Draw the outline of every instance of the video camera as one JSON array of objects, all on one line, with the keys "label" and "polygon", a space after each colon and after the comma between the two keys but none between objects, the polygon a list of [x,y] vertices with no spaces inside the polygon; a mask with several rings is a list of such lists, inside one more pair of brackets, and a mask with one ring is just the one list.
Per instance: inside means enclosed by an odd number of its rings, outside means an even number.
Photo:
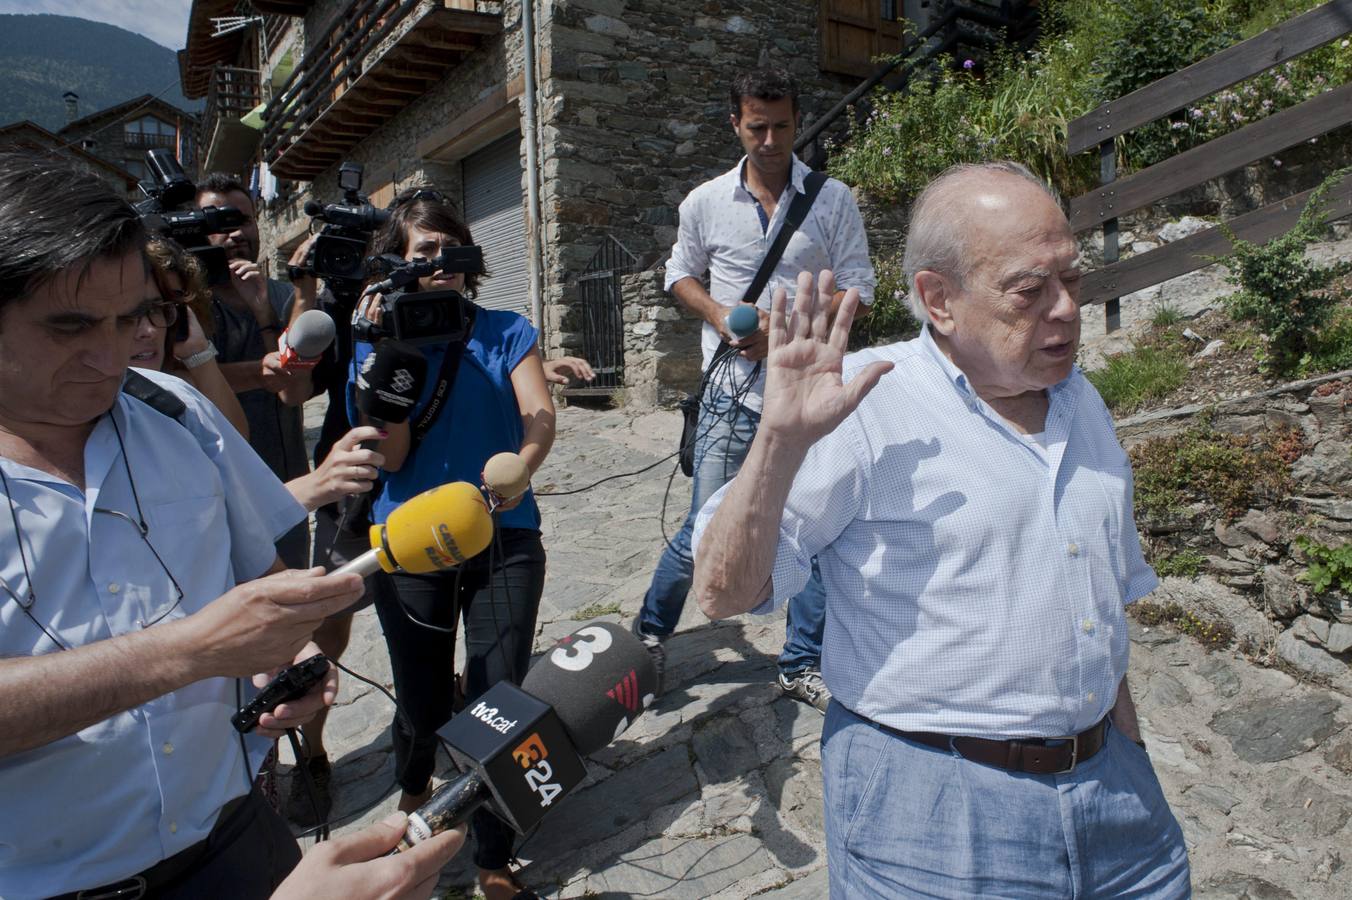
[{"label": "video camera", "polygon": [[375,208],[361,192],[363,168],[359,163],[345,162],[340,167],[338,175],[339,185],[344,191],[342,204],[322,204],[312,200],[305,203],[305,214],[325,224],[312,246],[305,265],[317,277],[325,279],[332,290],[341,290],[344,286],[355,290],[366,277],[365,253],[371,236],[389,217],[389,211]]},{"label": "video camera", "polygon": [[415,345],[443,342],[463,336],[467,326],[466,299],[456,290],[417,291],[417,280],[437,272],[483,274],[482,250],[476,245],[446,247],[440,255],[430,260],[419,257],[409,261],[392,254],[368,258],[367,263],[373,272],[386,275],[385,279],[370,286],[366,294],[383,294],[380,325],[360,317],[353,326],[355,339],[372,343],[386,336]]},{"label": "video camera", "polygon": [[172,240],[194,255],[204,267],[209,284],[220,284],[230,279],[225,248],[211,245],[207,236],[211,234],[227,234],[244,224],[245,216],[241,211],[231,206],[192,208],[197,194],[196,188],[170,150],[158,148],[146,151],[146,163],[152,177],[138,185],[147,198],[134,205],[146,228]]}]

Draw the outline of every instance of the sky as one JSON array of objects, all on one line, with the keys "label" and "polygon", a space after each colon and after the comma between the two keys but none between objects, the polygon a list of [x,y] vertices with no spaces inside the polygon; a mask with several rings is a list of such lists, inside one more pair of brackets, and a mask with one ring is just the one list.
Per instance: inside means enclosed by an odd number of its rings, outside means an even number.
[{"label": "sky", "polygon": [[178,50],[184,46],[187,30],[187,22],[192,0],[0,0],[0,14],[19,13],[35,14],[44,13],[71,16],[112,24],[140,34],[172,50]]}]

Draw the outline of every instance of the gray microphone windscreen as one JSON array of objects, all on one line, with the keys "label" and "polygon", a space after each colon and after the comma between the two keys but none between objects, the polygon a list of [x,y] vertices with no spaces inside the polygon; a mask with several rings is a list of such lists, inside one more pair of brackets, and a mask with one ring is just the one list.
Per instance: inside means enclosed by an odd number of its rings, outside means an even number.
[{"label": "gray microphone windscreen", "polygon": [[530,669],[522,685],[525,691],[553,707],[580,754],[589,755],[606,746],[635,721],[656,696],[657,674],[647,648],[627,629],[609,622],[593,621],[560,640]]},{"label": "gray microphone windscreen", "polygon": [[319,357],[334,342],[336,335],[335,323],[329,315],[321,310],[311,309],[300,314],[288,329],[287,344],[293,349],[297,356],[303,359],[313,359]]}]

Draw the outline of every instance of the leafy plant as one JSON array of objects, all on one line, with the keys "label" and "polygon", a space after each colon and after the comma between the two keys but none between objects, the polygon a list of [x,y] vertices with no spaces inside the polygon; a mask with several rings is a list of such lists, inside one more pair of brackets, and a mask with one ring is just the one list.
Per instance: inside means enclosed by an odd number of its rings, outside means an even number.
[{"label": "leafy plant", "polygon": [[[1100,103],[1114,101],[1135,90],[1222,50],[1239,40],[1239,35],[1215,20],[1205,6],[1173,0],[1123,0],[1118,5],[1122,14],[1121,27],[1090,68],[1098,78],[1096,101]],[[1173,116],[1133,130],[1124,140],[1124,152],[1135,168],[1143,168],[1190,148],[1206,138],[1199,130],[1189,127],[1186,113]]]},{"label": "leafy plant", "polygon": [[1289,466],[1271,447],[1267,435],[1258,438],[1215,431],[1206,424],[1179,434],[1151,439],[1133,447],[1129,454],[1133,465],[1136,512],[1147,518],[1165,522],[1178,517],[1189,504],[1203,502],[1231,520],[1241,515],[1259,498],[1284,496],[1289,490]]},{"label": "leafy plant", "polygon": [[1182,550],[1176,553],[1163,555],[1151,561],[1152,566],[1158,576],[1163,577],[1170,576],[1195,578],[1200,574],[1204,559],[1201,554],[1193,550]]},{"label": "leafy plant", "polygon": [[1352,592],[1352,544],[1345,543],[1335,547],[1317,543],[1305,536],[1299,536],[1294,542],[1304,553],[1309,561],[1308,568],[1298,577],[1309,584],[1316,595],[1323,594],[1335,589],[1347,593]]},{"label": "leafy plant", "polygon": [[1147,600],[1141,600],[1127,607],[1129,613],[1141,624],[1148,627],[1167,625],[1194,638],[1204,647],[1210,650],[1227,648],[1235,642],[1235,629],[1225,620],[1204,617],[1173,602],[1158,603]]},{"label": "leafy plant", "polygon": [[849,346],[854,350],[911,337],[918,333],[919,324],[912,314],[906,299],[908,288],[900,257],[874,259],[874,268],[877,281],[872,305],[862,319],[857,318],[851,330]]},{"label": "leafy plant", "polygon": [[1156,308],[1151,319],[1151,325],[1157,328],[1163,328],[1171,326],[1181,321],[1183,317],[1178,308],[1167,303],[1161,303]]},{"label": "leafy plant", "polygon": [[1326,290],[1336,278],[1352,269],[1352,265],[1346,262],[1324,267],[1305,258],[1305,247],[1323,236],[1327,221],[1323,203],[1329,190],[1352,171],[1344,168],[1330,176],[1313,192],[1296,225],[1284,235],[1260,245],[1239,239],[1227,225],[1220,226],[1234,247],[1232,255],[1222,258],[1231,271],[1227,279],[1240,289],[1227,300],[1227,308],[1234,319],[1250,322],[1269,336],[1262,366],[1273,375],[1288,375],[1295,372],[1311,347],[1311,337],[1331,321],[1340,299],[1336,291]]},{"label": "leafy plant", "polygon": [[1098,391],[1109,409],[1116,414],[1130,412],[1148,402],[1162,398],[1182,384],[1187,375],[1188,367],[1186,356],[1178,348],[1149,345],[1139,345],[1130,351],[1110,356],[1104,368],[1086,373],[1088,379]]}]

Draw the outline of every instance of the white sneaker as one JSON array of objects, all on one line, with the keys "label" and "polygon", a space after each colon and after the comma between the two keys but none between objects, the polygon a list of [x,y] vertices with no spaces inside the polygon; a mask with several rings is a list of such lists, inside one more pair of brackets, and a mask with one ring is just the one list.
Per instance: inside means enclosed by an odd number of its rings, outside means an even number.
[{"label": "white sneaker", "polygon": [[779,687],[787,696],[806,703],[825,715],[832,696],[824,682],[820,671],[814,668],[808,668],[792,673],[780,672],[778,676]]},{"label": "white sneaker", "polygon": [[644,645],[653,663],[657,678],[655,696],[661,696],[664,688],[666,657],[665,649],[662,645],[666,637],[651,635],[641,630],[640,620],[635,618],[631,626],[631,630]]}]

